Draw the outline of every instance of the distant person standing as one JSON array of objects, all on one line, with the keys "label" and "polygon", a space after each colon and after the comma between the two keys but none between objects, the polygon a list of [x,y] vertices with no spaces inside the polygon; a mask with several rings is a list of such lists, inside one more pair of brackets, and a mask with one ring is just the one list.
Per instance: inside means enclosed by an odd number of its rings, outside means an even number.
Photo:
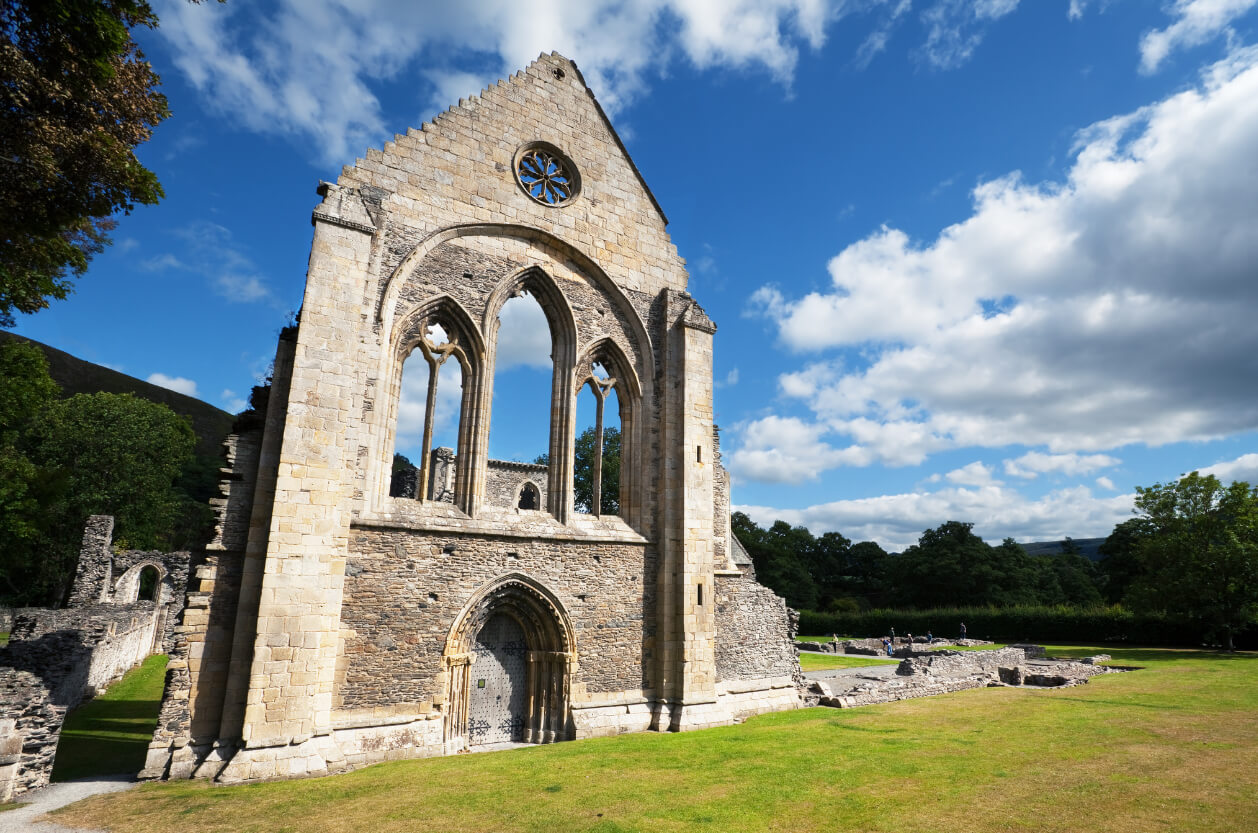
[{"label": "distant person standing", "polygon": [[933,634],[929,629],[926,635],[928,645],[933,644]]},{"label": "distant person standing", "polygon": [[893,644],[896,638],[896,633],[894,627],[891,627],[889,633],[890,631],[890,639]]},{"label": "distant person standing", "polygon": [[967,637],[967,633],[966,626],[964,622],[962,622],[959,629],[960,633],[960,639],[964,641]]}]

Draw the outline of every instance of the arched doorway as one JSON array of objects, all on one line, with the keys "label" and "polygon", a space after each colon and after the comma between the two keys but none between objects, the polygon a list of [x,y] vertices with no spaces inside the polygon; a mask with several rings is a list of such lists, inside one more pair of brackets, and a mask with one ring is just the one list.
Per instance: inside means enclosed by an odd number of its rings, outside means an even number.
[{"label": "arched doorway", "polygon": [[499,613],[493,615],[481,628],[474,645],[475,660],[471,669],[472,684],[469,691],[469,701],[467,735],[470,746],[523,741],[526,715],[527,649],[523,628],[512,617]]},{"label": "arched doorway", "polygon": [[576,660],[570,620],[555,596],[541,584],[519,573],[496,579],[476,593],[462,611],[448,637],[444,657],[447,676],[447,709],[444,734],[447,750],[505,742],[546,743],[569,739],[569,687]]}]

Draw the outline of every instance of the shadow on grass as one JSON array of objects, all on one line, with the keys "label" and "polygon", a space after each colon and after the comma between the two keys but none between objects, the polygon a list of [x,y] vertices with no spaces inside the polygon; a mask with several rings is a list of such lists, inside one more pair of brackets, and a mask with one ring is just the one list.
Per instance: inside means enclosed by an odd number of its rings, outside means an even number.
[{"label": "shadow on grass", "polygon": [[52,781],[64,781],[99,775],[133,774],[142,769],[157,720],[160,701],[96,700],[83,706],[68,717],[57,748]]},{"label": "shadow on grass", "polygon": [[125,675],[100,696],[84,704],[67,715],[58,745],[51,778],[54,782],[94,776],[136,774],[144,766],[149,742],[157,723],[163,686],[166,656],[155,655]]}]

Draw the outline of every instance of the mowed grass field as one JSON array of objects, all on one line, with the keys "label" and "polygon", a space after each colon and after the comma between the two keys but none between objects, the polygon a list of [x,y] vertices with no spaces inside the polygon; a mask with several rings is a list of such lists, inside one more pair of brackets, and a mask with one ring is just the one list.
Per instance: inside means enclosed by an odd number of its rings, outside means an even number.
[{"label": "mowed grass field", "polygon": [[122,831],[316,833],[323,831],[723,831],[886,831],[960,833],[1013,830],[1144,833],[1157,830],[1231,833],[1258,830],[1258,654],[1223,655],[1196,651],[1050,646],[1052,655],[1112,654],[1117,664],[1145,666],[1141,672],[1100,676],[1084,686],[1057,690],[985,689],[851,710],[813,709],[761,716],[741,725],[684,734],[640,734],[491,753],[385,764],[330,778],[229,787],[193,782],[153,784],[80,802],[52,815],[60,823]]}]

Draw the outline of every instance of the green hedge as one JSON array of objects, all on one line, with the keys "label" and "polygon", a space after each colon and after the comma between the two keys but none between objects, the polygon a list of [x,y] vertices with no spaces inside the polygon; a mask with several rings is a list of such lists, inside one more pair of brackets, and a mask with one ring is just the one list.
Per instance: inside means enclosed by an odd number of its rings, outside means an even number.
[{"label": "green hedge", "polygon": [[[1005,642],[1128,642],[1136,644],[1197,646],[1210,641],[1212,636],[1200,623],[1164,616],[1136,614],[1121,607],[1082,609],[1060,606],[1052,607],[1027,606],[1004,608],[970,607],[921,610],[878,609],[852,613],[824,613],[801,611],[800,633],[810,635],[838,634],[856,637],[883,637],[893,626],[899,636],[909,633],[924,635],[929,631],[936,637],[957,638],[959,623],[965,622],[969,638]],[[1234,635],[1237,648],[1258,648],[1258,624],[1252,623],[1246,630]]]}]

